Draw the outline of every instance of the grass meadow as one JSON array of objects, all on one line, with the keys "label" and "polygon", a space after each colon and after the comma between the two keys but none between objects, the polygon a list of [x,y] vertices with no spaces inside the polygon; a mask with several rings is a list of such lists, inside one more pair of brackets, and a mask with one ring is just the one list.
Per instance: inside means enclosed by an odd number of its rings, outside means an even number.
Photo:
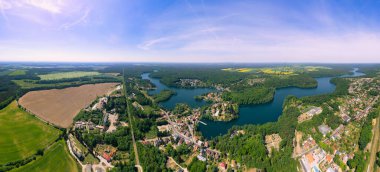
[{"label": "grass meadow", "polygon": [[78,166],[75,160],[70,154],[67,146],[64,140],[60,140],[54,144],[47,150],[45,152],[43,156],[39,156],[36,160],[26,165],[16,169],[12,170],[12,171],[16,172],[20,171],[21,172],[25,171],[30,172],[48,172],[52,171],[57,172],[76,172],[81,171]]},{"label": "grass meadow", "polygon": [[14,101],[5,108],[0,111],[0,164],[6,164],[4,163],[20,160],[35,154],[37,150],[42,149],[46,147],[57,139],[61,131],[53,127],[48,125],[31,115],[24,111],[18,107],[16,101]]},{"label": "grass meadow", "polygon": [[26,74],[26,70],[14,70],[16,71],[11,71],[13,72],[9,73],[9,76],[14,76],[25,75]]},{"label": "grass meadow", "polygon": [[77,71],[73,71],[71,72],[65,72],[53,73],[41,75],[37,75],[42,79],[40,80],[55,80],[71,78],[78,78],[82,77],[91,76],[99,75],[101,73],[97,72],[91,72]]}]

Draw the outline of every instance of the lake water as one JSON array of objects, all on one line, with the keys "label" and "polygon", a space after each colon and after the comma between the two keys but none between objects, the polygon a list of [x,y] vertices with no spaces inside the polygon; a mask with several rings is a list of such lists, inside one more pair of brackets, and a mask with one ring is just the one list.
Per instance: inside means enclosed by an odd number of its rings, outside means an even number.
[{"label": "lake water", "polygon": [[206,88],[201,88],[189,89],[181,88],[169,87],[163,84],[159,81],[159,79],[149,77],[149,73],[145,73],[141,75],[143,79],[147,79],[156,86],[156,89],[147,91],[149,92],[147,93],[151,95],[161,92],[163,90],[168,89],[172,90],[176,92],[177,93],[168,100],[159,104],[166,109],[173,109],[177,103],[185,103],[194,108],[199,107],[200,107],[206,104],[206,102],[202,101],[196,101],[194,97],[198,95],[199,95],[210,92],[215,91],[214,89]]},{"label": "lake water", "polygon": [[[209,138],[227,133],[228,130],[234,125],[257,124],[263,124],[263,123],[276,121],[282,112],[282,106],[286,97],[292,95],[300,97],[331,93],[335,90],[335,85],[330,82],[331,77],[325,77],[321,78],[315,78],[319,85],[315,88],[303,88],[291,87],[276,89],[273,101],[263,104],[256,105],[242,106],[239,109],[239,118],[229,122],[220,122],[208,120],[202,120],[208,125],[199,124],[199,129],[202,133],[204,137]],[[177,94],[175,95],[167,101],[160,104],[165,108],[172,109],[176,103],[186,103],[193,107],[199,107],[205,104],[204,102],[195,101],[194,97],[201,94],[213,91],[213,89],[205,88],[188,89],[182,88],[176,88],[168,87],[160,82],[159,79],[150,78],[148,72],[142,75],[142,79],[147,79],[156,85],[157,89],[149,91],[149,94],[155,94],[164,89],[170,89],[176,91]],[[359,72],[357,68],[355,68],[352,75],[344,75],[340,77],[355,77],[365,75]]]}]

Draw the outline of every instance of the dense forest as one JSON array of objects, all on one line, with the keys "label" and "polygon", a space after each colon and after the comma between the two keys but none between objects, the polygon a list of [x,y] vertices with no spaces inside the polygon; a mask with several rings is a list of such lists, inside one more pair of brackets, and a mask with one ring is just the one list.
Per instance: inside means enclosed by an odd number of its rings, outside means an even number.
[{"label": "dense forest", "polygon": [[315,79],[309,76],[305,75],[294,75],[290,76],[280,76],[282,77],[276,76],[272,76],[265,79],[265,86],[270,87],[280,88],[292,86],[303,88],[309,88],[316,87],[318,83],[317,82]]},{"label": "dense forest", "polygon": [[169,86],[181,87],[176,83],[181,79],[198,79],[206,83],[209,87],[215,84],[219,84],[227,86],[242,80],[244,78],[250,74],[244,73],[232,72],[224,71],[219,68],[212,67],[196,66],[183,66],[185,67],[162,68],[156,72],[152,73],[151,76],[155,78],[160,78],[161,82]]},{"label": "dense forest", "polygon": [[238,89],[236,88],[230,92],[225,92],[222,94],[222,98],[226,101],[231,101],[238,104],[244,105],[253,104],[257,104],[266,103],[272,100],[274,96],[275,90],[274,88],[269,87],[242,87]]}]

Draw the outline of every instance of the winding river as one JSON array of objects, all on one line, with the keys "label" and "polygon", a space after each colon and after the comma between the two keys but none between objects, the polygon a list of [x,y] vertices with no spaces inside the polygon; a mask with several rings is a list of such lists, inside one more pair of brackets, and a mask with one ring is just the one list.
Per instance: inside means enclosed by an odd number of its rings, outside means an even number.
[{"label": "winding river", "polygon": [[[335,90],[335,85],[330,82],[331,77],[324,77],[320,78],[315,78],[319,85],[315,88],[305,88],[289,87],[277,89],[276,90],[273,101],[263,104],[244,106],[239,107],[239,118],[229,122],[219,122],[208,120],[203,120],[207,125],[200,124],[199,129],[202,133],[204,137],[209,138],[227,133],[227,132],[233,125],[256,124],[263,124],[263,123],[276,121],[282,112],[282,106],[286,97],[292,95],[299,97],[309,96],[322,94],[331,93]],[[190,89],[169,87],[161,83],[158,79],[149,77],[149,73],[142,74],[142,79],[147,79],[151,82],[156,85],[156,89],[148,92],[150,94],[155,94],[160,92],[161,90],[168,89],[174,90],[177,94],[173,96],[167,101],[160,103],[164,108],[171,109],[175,106],[176,103],[186,103],[193,107],[199,107],[205,104],[205,102],[195,101],[194,96],[213,91],[213,89],[205,88],[200,88]],[[355,68],[350,75],[344,75],[340,77],[355,77],[365,75],[359,72],[357,68]]]}]

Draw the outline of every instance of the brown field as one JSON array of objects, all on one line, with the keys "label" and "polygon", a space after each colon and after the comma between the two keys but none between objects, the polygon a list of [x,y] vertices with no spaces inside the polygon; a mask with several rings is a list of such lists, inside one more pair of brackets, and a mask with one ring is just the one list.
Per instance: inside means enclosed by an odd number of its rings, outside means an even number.
[{"label": "brown field", "polygon": [[78,113],[82,109],[88,106],[95,100],[97,96],[101,96],[106,94],[113,90],[118,83],[103,83],[99,84],[95,84],[83,85],[79,87],[73,87],[62,89],[57,89],[37,91],[33,91],[29,92],[19,99],[19,104],[40,118],[61,127],[69,127],[72,123],[74,118]]}]

